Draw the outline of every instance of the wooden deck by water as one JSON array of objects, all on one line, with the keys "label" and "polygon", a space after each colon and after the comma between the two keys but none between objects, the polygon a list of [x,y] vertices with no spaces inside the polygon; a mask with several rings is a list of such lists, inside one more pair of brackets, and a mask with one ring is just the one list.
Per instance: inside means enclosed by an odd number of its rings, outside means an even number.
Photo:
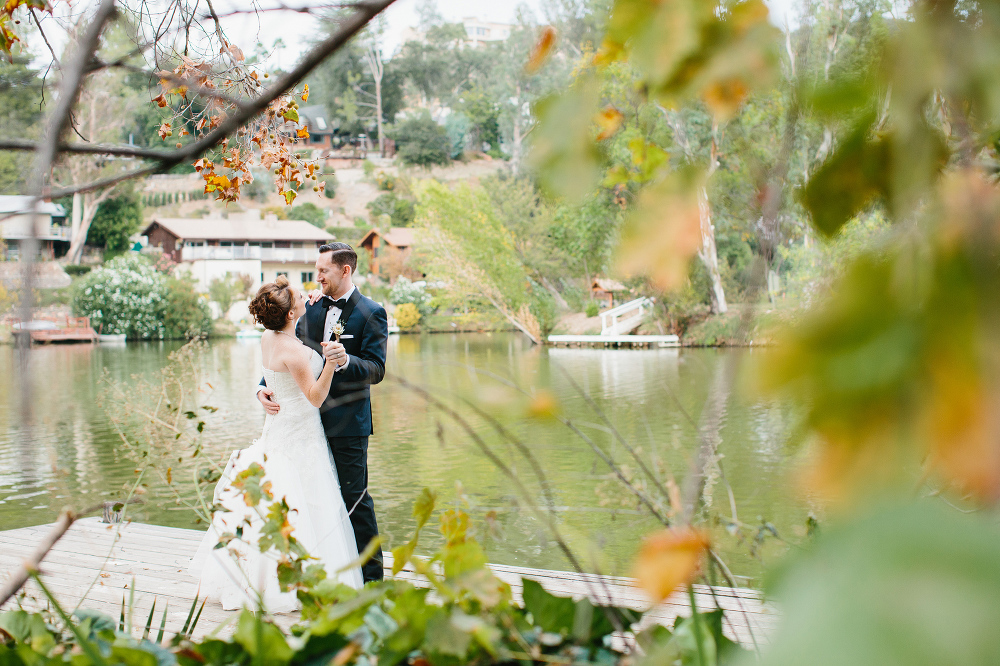
[{"label": "wooden deck by water", "polygon": [[[79,519],[42,562],[41,570],[47,587],[69,610],[80,605],[118,618],[123,600],[134,594],[134,625],[143,626],[155,598],[157,609],[155,623],[158,627],[162,610],[167,603],[167,630],[173,632],[179,631],[197,592],[197,581],[188,574],[188,567],[204,533],[200,531],[135,523],[108,525],[95,518]],[[538,580],[549,592],[560,596],[589,597],[599,603],[612,603],[642,611],[649,609],[651,604],[631,579],[497,565],[490,565],[496,575],[511,585],[515,598],[520,599],[522,577]],[[720,607],[726,610],[726,634],[746,645],[765,642],[777,619],[774,609],[762,602],[759,593],[749,589],[696,587],[696,602],[700,610]],[[29,555],[51,527],[43,525],[0,532],[0,581]],[[676,594],[644,616],[644,624],[655,622],[670,625],[678,614],[689,615],[690,605],[686,594]],[[203,635],[225,625],[219,633],[231,632],[235,612],[223,610],[218,604],[206,604],[195,635]],[[32,581],[28,583],[24,607],[45,607],[45,598]],[[278,623],[287,627],[297,622],[297,613],[277,616]],[[420,584],[413,571],[402,571],[398,576]],[[391,555],[386,554],[386,576],[390,575]],[[14,607],[17,601],[11,600],[3,608]]]}]

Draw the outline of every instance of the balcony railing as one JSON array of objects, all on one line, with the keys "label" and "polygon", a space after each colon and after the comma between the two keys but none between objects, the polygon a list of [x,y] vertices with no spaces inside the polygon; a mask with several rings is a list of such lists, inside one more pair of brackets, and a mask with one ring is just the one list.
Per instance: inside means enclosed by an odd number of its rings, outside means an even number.
[{"label": "balcony railing", "polygon": [[194,246],[181,248],[181,261],[210,260],[258,260],[266,262],[280,262],[313,263],[318,255],[316,247],[300,248],[265,248],[257,246]]}]

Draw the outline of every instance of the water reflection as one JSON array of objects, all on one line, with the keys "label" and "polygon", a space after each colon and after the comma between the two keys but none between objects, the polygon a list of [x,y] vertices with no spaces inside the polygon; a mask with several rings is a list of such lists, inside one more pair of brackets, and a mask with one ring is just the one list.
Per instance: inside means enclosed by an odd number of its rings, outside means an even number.
[{"label": "water reflection", "polygon": [[[602,450],[634,471],[618,435],[637,448],[660,474],[683,476],[698,442],[689,418],[696,419],[726,351],[666,349],[633,350],[537,348],[512,333],[390,337],[389,372],[423,387],[455,407],[488,447],[535,493],[542,488],[522,455],[467,403],[475,404],[521,440],[543,466],[558,508],[561,529],[589,563],[611,572],[625,573],[639,538],[657,525],[614,484],[590,445],[554,420],[534,417],[529,411],[530,400],[503,385],[511,381],[532,395],[544,390],[554,395],[561,413],[569,418]],[[0,384],[0,530],[50,521],[65,504],[81,507],[117,497],[135,480],[135,470],[98,403],[103,375],[125,382],[160,370],[177,343],[131,344],[117,347],[47,346],[30,351],[33,416],[30,427],[20,422],[18,404],[24,382],[13,347],[0,347],[0,376],[12,379]],[[436,489],[447,506],[468,505],[477,516],[495,510],[501,538],[487,538],[491,560],[514,564],[558,568],[567,566],[546,531],[517,495],[511,482],[482,454],[459,424],[429,406],[423,398],[389,380],[374,389],[373,406],[376,433],[370,443],[371,487],[383,531],[397,544],[412,530],[411,502],[424,486]],[[722,464],[743,520],[768,519],[786,533],[805,520],[806,506],[791,495],[785,439],[790,419],[782,405],[748,400],[737,394],[730,401],[722,434]],[[264,413],[251,394],[260,376],[259,341],[221,341],[210,344],[203,357],[205,379],[212,385],[205,402],[220,409],[209,419],[207,451],[221,459],[259,435]],[[194,527],[192,515],[154,484],[142,505],[129,510],[134,519],[168,525]],[[723,548],[738,571],[754,576],[760,567],[720,528]],[[714,489],[718,513],[728,514],[728,492]],[[617,437],[588,402],[588,395],[619,432]]]}]

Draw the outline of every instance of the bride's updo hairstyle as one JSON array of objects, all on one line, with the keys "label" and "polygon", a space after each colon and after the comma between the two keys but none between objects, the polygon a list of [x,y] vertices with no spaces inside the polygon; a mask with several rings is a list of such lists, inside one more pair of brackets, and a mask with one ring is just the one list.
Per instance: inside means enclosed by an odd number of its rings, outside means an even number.
[{"label": "bride's updo hairstyle", "polygon": [[269,330],[281,330],[287,323],[287,316],[293,306],[293,298],[287,277],[283,276],[278,276],[275,282],[263,285],[249,305],[249,311],[256,321]]}]

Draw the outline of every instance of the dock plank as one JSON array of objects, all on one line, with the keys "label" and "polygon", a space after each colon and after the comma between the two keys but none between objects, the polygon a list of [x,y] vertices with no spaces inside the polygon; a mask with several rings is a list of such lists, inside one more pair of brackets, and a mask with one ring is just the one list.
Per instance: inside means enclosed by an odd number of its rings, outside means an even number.
[{"label": "dock plank", "polygon": [[[123,599],[133,593],[135,624],[144,622],[155,599],[159,609],[168,604],[167,632],[178,632],[197,593],[197,582],[187,570],[205,532],[197,530],[132,523],[108,525],[95,518],[79,519],[49,554],[41,567],[47,585],[60,602],[73,608],[86,596],[81,605],[118,617]],[[692,610],[686,594],[675,594],[655,608],[630,578],[490,564],[495,575],[510,585],[515,599],[521,600],[523,578],[535,579],[547,590],[560,596],[587,597],[598,603],[611,603],[645,613],[640,628],[656,623],[671,625],[677,616],[688,616]],[[727,611],[725,630],[730,637],[747,645],[766,642],[778,618],[775,608],[764,602],[757,591],[740,588],[710,588],[695,585],[695,601],[700,610],[720,607]],[[30,553],[51,526],[41,525],[0,532],[0,576],[16,567]],[[231,632],[235,612],[223,610],[217,603],[206,604],[196,636],[219,630],[223,636]],[[47,604],[39,589],[30,582],[20,602],[27,608],[42,608]],[[410,569],[403,570],[397,577],[420,585],[424,582]],[[298,620],[297,612],[278,616],[279,625],[290,626]],[[384,553],[386,576],[391,574],[392,556]],[[14,599],[3,608],[15,605]],[[130,589],[134,580],[134,594]]]}]

